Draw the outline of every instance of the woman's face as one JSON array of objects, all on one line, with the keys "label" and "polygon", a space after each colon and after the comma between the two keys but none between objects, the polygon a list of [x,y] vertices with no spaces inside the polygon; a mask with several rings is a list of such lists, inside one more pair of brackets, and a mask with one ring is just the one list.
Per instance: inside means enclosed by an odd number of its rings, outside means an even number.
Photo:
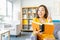
[{"label": "woman's face", "polygon": [[43,18],[45,14],[45,8],[44,7],[40,7],[38,11],[38,16],[41,18]]}]

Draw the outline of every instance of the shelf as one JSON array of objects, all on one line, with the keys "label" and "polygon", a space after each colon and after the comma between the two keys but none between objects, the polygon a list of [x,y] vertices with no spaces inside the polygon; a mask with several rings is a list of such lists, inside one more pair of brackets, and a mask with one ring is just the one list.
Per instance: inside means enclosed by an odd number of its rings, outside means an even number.
[{"label": "shelf", "polygon": [[23,20],[28,20],[28,18],[23,18]]},{"label": "shelf", "polygon": [[27,13],[23,12],[23,15]]},{"label": "shelf", "polygon": [[27,19],[32,20],[34,18],[29,18]]},{"label": "shelf", "polygon": [[27,32],[33,32],[33,30],[29,30],[23,29],[20,31]]},{"label": "shelf", "polygon": [[25,27],[21,30],[24,31],[28,31],[26,32],[31,31],[32,31],[32,21],[35,16],[36,18],[36,13],[37,7],[23,7],[22,10],[22,26]]},{"label": "shelf", "polygon": [[23,20],[32,20],[34,18],[23,18]]},{"label": "shelf", "polygon": [[27,24],[22,24],[25,25],[29,25]]},{"label": "shelf", "polygon": [[28,23],[23,23],[23,25],[28,25]]},{"label": "shelf", "polygon": [[28,26],[31,26],[33,24],[28,24]]},{"label": "shelf", "polygon": [[26,7],[22,7],[23,9],[27,8],[26,9],[30,8],[34,9],[38,7],[39,6],[28,6]]}]

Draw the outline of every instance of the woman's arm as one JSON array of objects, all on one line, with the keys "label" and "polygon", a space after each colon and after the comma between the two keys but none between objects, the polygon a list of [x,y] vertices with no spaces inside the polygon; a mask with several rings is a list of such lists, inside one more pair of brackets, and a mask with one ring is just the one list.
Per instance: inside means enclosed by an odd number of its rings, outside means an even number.
[{"label": "woman's arm", "polygon": [[48,22],[51,23],[52,22],[52,18],[50,17],[51,16],[47,17]]},{"label": "woman's arm", "polygon": [[38,25],[36,21],[36,23],[32,22],[33,33],[35,34],[40,33],[41,29],[40,31],[39,25],[39,23]]},{"label": "woman's arm", "polygon": [[33,19],[32,23],[33,33],[38,34],[36,33],[40,33],[40,30],[41,32],[39,25],[40,25],[36,20],[38,19],[34,18]]}]

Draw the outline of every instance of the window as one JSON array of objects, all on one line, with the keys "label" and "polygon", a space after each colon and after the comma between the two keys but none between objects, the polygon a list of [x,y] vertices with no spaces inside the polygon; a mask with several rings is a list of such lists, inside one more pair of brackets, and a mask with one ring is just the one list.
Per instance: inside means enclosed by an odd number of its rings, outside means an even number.
[{"label": "window", "polygon": [[6,14],[6,0],[0,0],[0,15],[5,16]]},{"label": "window", "polygon": [[7,16],[13,17],[12,16],[13,12],[13,5],[11,1],[7,1]]},{"label": "window", "polygon": [[[0,23],[4,22],[3,23],[6,21],[6,22],[8,21],[4,19],[6,18],[7,19],[9,20],[12,19],[13,15],[13,5],[12,1],[8,0],[0,0]],[[11,19],[8,19],[9,18]]]}]

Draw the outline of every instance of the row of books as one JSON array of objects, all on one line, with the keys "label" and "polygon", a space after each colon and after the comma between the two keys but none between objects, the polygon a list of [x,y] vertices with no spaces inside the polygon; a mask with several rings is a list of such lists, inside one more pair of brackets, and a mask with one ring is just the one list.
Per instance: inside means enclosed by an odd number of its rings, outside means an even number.
[{"label": "row of books", "polygon": [[36,9],[23,9],[23,13],[36,13]]}]

